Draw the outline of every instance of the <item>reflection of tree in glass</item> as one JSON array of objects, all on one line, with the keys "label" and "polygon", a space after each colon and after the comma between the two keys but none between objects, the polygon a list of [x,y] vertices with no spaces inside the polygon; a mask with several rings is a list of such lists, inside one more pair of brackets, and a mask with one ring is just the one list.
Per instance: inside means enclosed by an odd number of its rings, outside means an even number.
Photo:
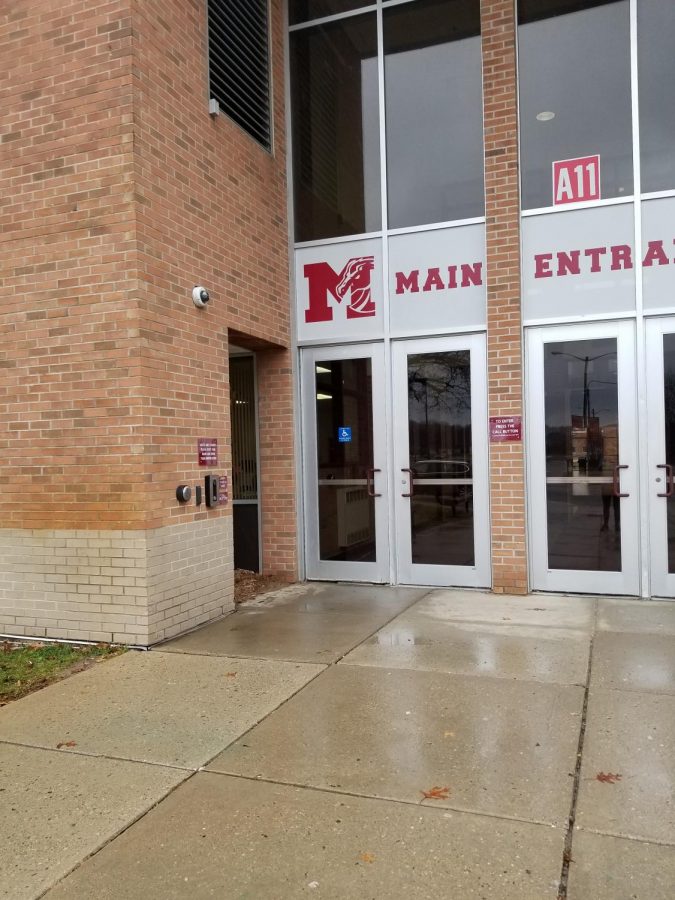
[{"label": "reflection of tree in glass", "polygon": [[412,355],[408,357],[408,386],[411,416],[415,404],[428,418],[428,413],[433,410],[445,410],[457,414],[471,409],[470,370],[468,351],[461,352],[427,353],[420,355]]}]

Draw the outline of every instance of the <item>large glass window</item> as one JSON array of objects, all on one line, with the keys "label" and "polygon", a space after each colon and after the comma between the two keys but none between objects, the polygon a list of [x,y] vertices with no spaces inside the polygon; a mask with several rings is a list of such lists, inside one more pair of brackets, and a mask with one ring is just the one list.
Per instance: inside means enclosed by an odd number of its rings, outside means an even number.
[{"label": "large glass window", "polygon": [[289,0],[289,21],[290,25],[354,10],[366,6],[374,4],[374,0],[370,4],[369,0]]},{"label": "large glass window", "polygon": [[672,86],[675,82],[675,3],[663,0],[640,0],[637,6],[638,20],[638,51],[641,161],[641,186],[643,192],[650,192],[675,189],[675,107],[671,98]]},{"label": "large glass window", "polygon": [[381,222],[378,77],[376,15],[368,13],[291,33],[291,65],[293,165],[296,241],[322,239],[379,230]]},{"label": "large glass window", "polygon": [[600,198],[631,196],[633,189],[630,58],[629,1],[623,0],[519,0],[519,53],[521,174],[523,208],[549,207],[553,202],[553,162],[600,156]]},{"label": "large glass window", "polygon": [[481,216],[484,212],[481,51],[480,40],[480,9],[478,0],[421,0],[417,2],[388,8],[384,12],[384,34],[388,205],[389,228],[398,228]]}]

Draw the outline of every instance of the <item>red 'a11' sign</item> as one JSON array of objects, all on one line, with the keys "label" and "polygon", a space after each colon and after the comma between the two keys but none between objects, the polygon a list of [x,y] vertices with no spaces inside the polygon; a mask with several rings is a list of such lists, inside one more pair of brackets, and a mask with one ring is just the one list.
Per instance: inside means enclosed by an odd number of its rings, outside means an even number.
[{"label": "red 'a11' sign", "polygon": [[597,200],[601,199],[600,188],[600,155],[553,162],[553,205],[558,205],[575,202]]}]

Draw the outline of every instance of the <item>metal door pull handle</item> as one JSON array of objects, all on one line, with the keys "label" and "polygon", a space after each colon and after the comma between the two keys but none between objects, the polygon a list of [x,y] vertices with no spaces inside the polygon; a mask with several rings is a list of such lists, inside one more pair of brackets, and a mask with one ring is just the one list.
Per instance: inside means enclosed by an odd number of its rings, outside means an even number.
[{"label": "metal door pull handle", "polygon": [[415,474],[414,470],[410,468],[402,468],[401,471],[408,474],[409,478],[409,493],[402,493],[401,497],[408,498],[412,498],[414,495],[414,481],[413,481]]},{"label": "metal door pull handle", "polygon": [[368,468],[366,474],[367,488],[367,492],[369,497],[380,497],[382,494],[374,492],[374,477],[375,473],[381,472],[381,469],[375,468]]},{"label": "metal door pull handle", "polygon": [[627,493],[621,493],[620,488],[620,470],[629,468],[629,465],[615,465],[613,473],[613,496],[620,498],[625,498],[631,496]]},{"label": "metal door pull handle", "polygon": [[673,495],[673,479],[672,466],[668,464],[658,464],[657,468],[666,470],[666,489],[665,493],[658,493],[657,496],[667,498]]}]

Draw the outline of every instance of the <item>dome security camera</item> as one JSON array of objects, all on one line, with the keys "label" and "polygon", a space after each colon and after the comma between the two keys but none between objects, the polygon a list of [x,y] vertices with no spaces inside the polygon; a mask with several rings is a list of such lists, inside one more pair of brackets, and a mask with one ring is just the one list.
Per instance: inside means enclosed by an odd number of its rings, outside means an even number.
[{"label": "dome security camera", "polygon": [[209,292],[202,286],[195,286],[192,291],[192,298],[195,305],[199,308],[205,308],[210,299]]}]

